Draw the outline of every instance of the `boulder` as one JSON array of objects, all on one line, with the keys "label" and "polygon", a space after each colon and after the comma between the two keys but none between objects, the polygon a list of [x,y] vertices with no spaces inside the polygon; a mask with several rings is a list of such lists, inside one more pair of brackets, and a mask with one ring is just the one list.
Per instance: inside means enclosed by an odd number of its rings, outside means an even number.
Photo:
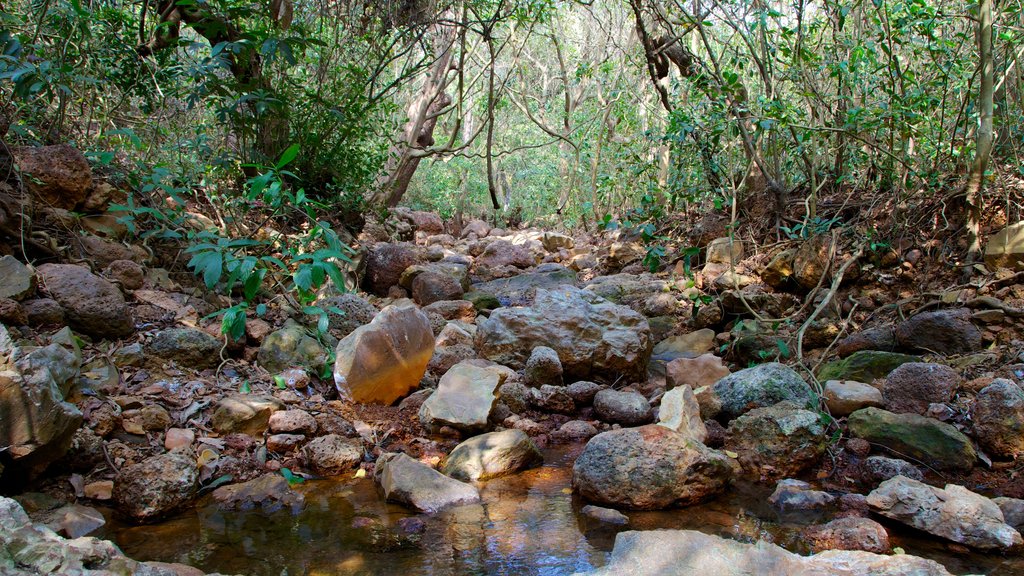
[{"label": "boulder", "polygon": [[985,244],[984,259],[986,265],[993,269],[1002,267],[1017,270],[1021,269],[1024,262],[1024,222],[1017,223],[1007,226],[991,236]]},{"label": "boulder", "polygon": [[292,368],[302,368],[318,374],[327,360],[327,353],[317,339],[312,336],[300,325],[292,320],[288,320],[282,328],[267,335],[260,345],[256,361],[266,370],[271,373],[277,373]]},{"label": "boulder", "polygon": [[575,247],[575,240],[570,236],[555,232],[545,232],[541,240],[544,247],[548,252],[557,252],[562,249],[570,250]]},{"label": "boulder", "polygon": [[896,476],[902,476],[919,481],[924,480],[921,471],[914,465],[903,460],[879,456],[869,456],[859,464],[859,470],[861,478],[864,482],[873,487]]},{"label": "boulder", "polygon": [[991,500],[999,506],[1006,523],[1020,531],[1024,528],[1024,500],[1006,497],[998,497]]},{"label": "boulder", "polygon": [[[531,304],[538,289],[553,290],[565,286],[574,286],[577,280],[576,274],[570,270],[562,266],[550,264],[540,266],[536,271],[480,283],[473,285],[473,292],[466,294],[466,298],[473,301],[478,309],[493,309],[502,306],[518,306]],[[495,300],[491,302],[483,302],[483,294]]]},{"label": "boulder", "polygon": [[270,513],[285,507],[290,508],[301,506],[304,501],[303,495],[292,490],[287,479],[279,474],[266,474],[252,480],[238,484],[234,484],[218,487],[212,494],[212,498],[221,510],[230,510],[247,511],[258,507],[262,512]]},{"label": "boulder", "polygon": [[591,405],[596,395],[603,387],[596,383],[588,381],[577,381],[565,387],[565,392],[577,405],[582,406]]},{"label": "boulder", "polygon": [[131,260],[115,260],[106,267],[103,272],[104,276],[120,285],[124,290],[136,290],[143,287],[145,279],[145,269],[139,264]]},{"label": "boulder", "polygon": [[241,433],[260,437],[267,428],[271,415],[284,407],[284,403],[272,396],[244,394],[236,394],[220,399],[215,406],[210,422],[213,429],[222,434]]},{"label": "boulder", "polygon": [[990,456],[1013,459],[1024,454],[1024,391],[1012,381],[1004,379],[997,379],[980,391],[971,410],[971,420],[973,424],[973,435],[982,449]]},{"label": "boulder", "polygon": [[718,381],[730,374],[730,370],[723,364],[722,359],[710,353],[706,353],[694,358],[678,358],[669,362],[666,366],[666,374],[667,384],[672,388],[683,386],[688,386],[695,390],[705,387],[711,387]]},{"label": "boulder", "polygon": [[[472,302],[465,300],[456,300],[452,301],[438,301],[423,307],[423,311],[428,314],[432,313],[436,313],[449,322],[456,321],[462,323],[470,324],[474,323],[477,315],[477,311]],[[473,340],[470,338],[469,343]]]},{"label": "boulder", "polygon": [[475,339],[476,348],[483,357],[514,368],[523,367],[533,349],[540,345],[550,347],[558,353],[566,378],[588,379],[592,376],[611,381],[621,377],[634,380],[644,379],[651,348],[649,327],[645,318],[631,309],[613,304],[591,293],[566,286],[555,290],[538,289],[534,303],[531,307],[499,308],[480,324]]},{"label": "boulder", "polygon": [[471,237],[478,238],[482,238],[487,237],[491,229],[490,225],[485,221],[478,219],[473,219],[466,223],[461,232],[460,238],[467,238]]},{"label": "boulder", "polygon": [[858,410],[868,407],[880,407],[884,405],[884,401],[882,392],[870,385],[850,380],[830,380],[825,383],[823,394],[826,404],[832,416],[837,417],[846,416]]},{"label": "boulder", "polygon": [[880,554],[888,554],[891,548],[888,534],[883,526],[871,519],[859,517],[843,517],[831,521],[825,524],[810,526],[803,533],[804,537],[815,551],[832,550],[860,550]]},{"label": "boulder", "polygon": [[644,396],[635,392],[605,389],[600,391],[595,395],[593,403],[595,413],[604,421],[625,426],[636,426],[649,423],[653,420],[653,414],[650,404]]},{"label": "boulder", "polygon": [[564,387],[545,384],[537,388],[532,388],[528,389],[529,399],[529,403],[538,409],[543,411],[567,414],[574,414],[576,406],[571,396],[565,391]]},{"label": "boulder", "polygon": [[24,264],[11,255],[5,255],[0,258],[0,298],[9,298],[20,301],[26,299],[34,293],[36,288],[36,274]]},{"label": "boulder", "polygon": [[873,512],[936,536],[979,549],[1004,549],[1020,546],[1024,541],[1019,533],[1005,522],[999,506],[987,498],[958,485],[948,484],[943,488],[938,488],[901,476],[897,476],[884,482],[867,496],[867,502]]},{"label": "boulder", "polygon": [[588,422],[580,420],[571,420],[564,424],[552,434],[555,439],[568,442],[575,441],[588,440],[598,434],[597,428]]},{"label": "boulder", "polygon": [[[320,308],[328,311],[329,330],[333,336],[340,339],[348,335],[357,328],[371,322],[379,311],[367,300],[353,293],[346,293],[340,295],[328,297],[316,303]],[[333,308],[340,310],[343,314],[330,310]]]},{"label": "boulder", "polygon": [[827,492],[814,490],[808,482],[792,479],[783,479],[778,482],[775,489],[768,499],[769,504],[779,512],[785,514],[812,512],[824,510],[835,503],[837,497]]},{"label": "boulder", "polygon": [[727,237],[713,239],[706,247],[706,261],[710,263],[737,264],[744,258],[744,243],[740,240]]},{"label": "boulder", "polygon": [[480,367],[467,361],[458,363],[444,374],[438,384],[437,390],[421,405],[418,418],[427,429],[438,429],[443,426],[448,426],[467,433],[478,433],[484,431],[489,425],[489,419],[497,401],[497,389],[505,380],[504,372]]},{"label": "boulder", "polygon": [[115,482],[113,497],[120,511],[138,521],[148,521],[166,515],[182,506],[194,497],[199,487],[199,471],[194,458],[185,452],[171,452],[150,457],[136,464],[122,469]]},{"label": "boulder", "polygon": [[947,310],[940,310],[920,313],[904,321],[897,326],[895,332],[896,339],[900,346],[909,350],[949,355],[969,353],[982,349],[982,333],[971,321],[971,311],[966,308]]},{"label": "boulder", "polygon": [[363,459],[363,449],[359,440],[346,438],[335,434],[330,434],[313,439],[303,447],[303,452],[307,465],[317,473],[326,476],[338,476],[346,473],[356,468]]},{"label": "boulder", "polygon": [[406,243],[379,243],[367,251],[365,269],[362,285],[366,291],[379,296],[386,296],[391,287],[398,284],[403,272],[411,266],[426,261],[421,249],[412,244]]},{"label": "boulder", "polygon": [[831,550],[807,557],[792,553],[776,545],[764,541],[748,544],[693,530],[668,530],[623,531],[617,534],[612,552],[603,568],[588,572],[586,576],[748,576],[754,574],[797,576],[849,576],[878,575],[951,576],[942,565],[934,561],[905,554],[897,555],[883,555],[860,551]]},{"label": "boulder", "polygon": [[662,396],[658,414],[659,424],[699,442],[704,443],[708,434],[706,426],[702,418],[700,405],[689,385],[683,385],[671,389]]},{"label": "boulder", "polygon": [[90,167],[84,155],[78,149],[66,144],[36,147],[17,147],[11,150],[16,164],[22,174],[21,178],[30,192],[42,205],[60,209],[73,210],[86,199],[92,184],[92,176]]},{"label": "boulder", "polygon": [[94,274],[85,267],[65,264],[45,264],[38,267],[37,272],[42,283],[52,298],[58,302],[64,311],[65,319],[73,329],[94,337],[115,339],[130,335],[134,330],[134,322],[130,311],[120,290],[112,283]]},{"label": "boulder", "polygon": [[487,245],[482,254],[476,258],[474,264],[477,269],[511,266],[518,268],[528,268],[537,265],[537,259],[526,244],[514,244],[506,240],[495,240]]},{"label": "boulder", "polygon": [[732,476],[732,466],[724,454],[662,426],[648,425],[641,427],[607,431],[591,438],[573,466],[573,487],[585,500],[602,505],[648,510],[690,505],[703,501],[723,491]]},{"label": "boulder", "polygon": [[828,269],[831,262],[830,257],[831,237],[825,233],[806,238],[797,248],[793,257],[793,277],[801,287],[809,290],[815,288]]},{"label": "boulder", "polygon": [[777,290],[784,288],[794,276],[793,263],[796,250],[792,249],[788,249],[780,252],[774,256],[772,258],[758,274],[767,285]]},{"label": "boulder", "polygon": [[416,276],[412,283],[412,295],[415,302],[421,306],[426,306],[440,301],[459,300],[463,297],[464,291],[458,280],[449,275],[433,272],[425,272]]},{"label": "boulder", "polygon": [[317,424],[315,418],[310,414],[304,410],[298,409],[291,409],[289,410],[283,410],[272,413],[269,419],[268,424],[270,431],[276,434],[285,433],[290,433],[311,435],[317,431]]},{"label": "boulder", "polygon": [[158,331],[147,347],[150,354],[167,361],[175,361],[179,367],[199,370],[216,367],[220,362],[220,350],[223,344],[211,335],[201,330],[190,328],[174,328]]},{"label": "boulder", "polygon": [[451,506],[476,503],[480,501],[479,491],[471,485],[446,476],[426,465],[402,453],[391,453],[381,456],[378,460],[374,475],[383,490],[387,500],[408,506],[420,512],[434,513]]},{"label": "boulder", "polygon": [[951,400],[961,381],[959,374],[948,366],[934,363],[911,362],[900,365],[887,376],[883,390],[886,408],[891,412],[925,414],[930,404],[947,402]]},{"label": "boulder", "polygon": [[767,363],[742,370],[724,377],[714,384],[712,388],[722,405],[719,416],[727,422],[754,408],[767,407],[783,401],[790,401],[802,407],[814,406],[814,395],[810,387],[799,374],[792,369],[780,363]]},{"label": "boulder", "polygon": [[542,465],[544,460],[539,450],[530,438],[521,430],[505,430],[500,432],[493,432],[473,437],[456,446],[443,462],[440,471],[446,475],[464,482],[483,480],[514,473]]},{"label": "boulder", "polygon": [[898,345],[895,338],[894,327],[886,325],[867,329],[850,335],[840,341],[836,347],[836,352],[842,359],[859,351],[866,350],[886,351],[890,352],[895,350]]},{"label": "boulder", "polygon": [[532,351],[524,369],[524,377],[526,385],[537,387],[544,385],[552,385],[561,386],[563,382],[563,368],[557,352],[546,346],[538,346]]},{"label": "boulder", "polygon": [[733,420],[727,430],[725,448],[738,454],[739,464],[750,474],[767,478],[775,478],[795,476],[818,463],[827,446],[825,427],[819,415],[790,402],[782,402],[771,407],[754,409]]},{"label": "boulder", "polygon": [[940,470],[969,471],[978,457],[969,439],[952,426],[934,419],[914,414],[897,414],[876,408],[865,408],[850,415],[847,422],[850,433],[854,436],[882,446],[891,450],[896,454],[916,459],[933,468]]},{"label": "boulder", "polygon": [[819,381],[838,380],[851,380],[870,383],[877,379],[885,377],[900,365],[910,362],[918,362],[918,357],[899,353],[869,350],[863,350],[854,353],[846,358],[827,363],[818,370],[816,376]]},{"label": "boulder", "polygon": [[417,387],[424,374],[434,352],[434,337],[429,320],[424,313],[411,304],[396,304],[384,308],[369,324],[359,327],[341,341],[337,345],[334,373],[335,384],[342,396],[360,402],[371,402],[390,404]]}]

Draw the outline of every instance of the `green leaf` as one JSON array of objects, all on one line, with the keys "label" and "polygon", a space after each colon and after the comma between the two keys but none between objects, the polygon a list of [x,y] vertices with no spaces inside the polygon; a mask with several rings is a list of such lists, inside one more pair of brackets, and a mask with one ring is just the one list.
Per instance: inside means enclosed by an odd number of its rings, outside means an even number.
[{"label": "green leaf", "polygon": [[279,170],[286,166],[296,158],[299,152],[300,146],[296,143],[288,147],[282,154],[277,163],[276,168]]},{"label": "green leaf", "polygon": [[239,388],[239,392],[243,394],[247,394],[251,393],[251,387],[249,382],[248,381],[244,381],[240,386]]},{"label": "green leaf", "polygon": [[287,467],[283,467],[280,471],[282,475],[286,480],[290,487],[301,483],[305,481],[304,478],[295,474]]},{"label": "green leaf", "polygon": [[284,377],[280,375],[274,376],[274,381],[277,387],[282,390],[286,389],[286,381]]}]

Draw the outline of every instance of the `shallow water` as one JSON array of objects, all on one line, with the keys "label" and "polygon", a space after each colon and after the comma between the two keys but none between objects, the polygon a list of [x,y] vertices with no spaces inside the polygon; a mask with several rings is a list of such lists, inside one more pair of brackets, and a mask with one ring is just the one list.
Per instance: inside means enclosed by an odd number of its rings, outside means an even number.
[{"label": "shallow water", "polygon": [[[545,467],[489,481],[481,488],[482,504],[455,508],[434,516],[416,515],[403,507],[385,503],[371,479],[305,482],[296,488],[306,496],[302,510],[223,512],[205,500],[196,508],[157,525],[131,526],[111,521],[104,536],[115,541],[131,558],[188,563],[209,572],[260,576],[393,575],[564,575],[604,565],[614,540],[615,530],[580,515],[583,504],[570,490],[571,466],[580,447],[545,450]],[[751,484],[737,484],[714,502],[679,510],[628,513],[631,523],[628,529],[687,528],[746,541],[765,539],[797,552],[807,553],[798,533],[812,518],[780,520],[767,503],[770,490]],[[1024,574],[1024,557],[984,553],[960,554],[942,542],[888,523],[893,546],[942,562],[953,573],[999,575]],[[425,529],[415,543],[398,527],[399,520],[414,516],[425,521]]]}]

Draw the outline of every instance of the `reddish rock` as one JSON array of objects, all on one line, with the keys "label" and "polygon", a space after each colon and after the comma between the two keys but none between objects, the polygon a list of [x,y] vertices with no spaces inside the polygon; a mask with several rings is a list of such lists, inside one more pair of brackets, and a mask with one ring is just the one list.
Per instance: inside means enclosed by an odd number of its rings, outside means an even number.
[{"label": "reddish rock", "polygon": [[45,206],[69,210],[73,209],[85,200],[92,185],[91,169],[84,155],[78,149],[66,144],[52,146],[32,147],[19,147],[12,150],[15,162],[22,173],[22,180],[28,188],[31,194]]},{"label": "reddish rock", "polygon": [[458,280],[451,276],[435,272],[423,272],[415,277],[412,283],[412,292],[414,301],[421,306],[426,306],[441,301],[460,300],[464,295],[463,289]]},{"label": "reddish rock", "polygon": [[115,285],[106,280],[95,275],[85,267],[62,264],[44,264],[38,268],[38,274],[47,291],[63,308],[66,320],[73,329],[95,337],[106,338],[121,338],[134,332],[134,322],[129,309],[121,292]]}]

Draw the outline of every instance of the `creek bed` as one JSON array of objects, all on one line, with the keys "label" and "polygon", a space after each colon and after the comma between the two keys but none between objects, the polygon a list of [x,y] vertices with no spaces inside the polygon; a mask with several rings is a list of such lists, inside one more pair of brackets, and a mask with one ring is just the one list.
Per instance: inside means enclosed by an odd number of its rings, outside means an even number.
[{"label": "creek bed", "polygon": [[[482,504],[454,508],[432,516],[418,515],[401,506],[386,503],[371,479],[309,481],[295,487],[306,496],[302,509],[223,511],[206,498],[196,507],[157,525],[131,526],[111,519],[101,536],[114,540],[128,556],[136,559],[187,563],[208,572],[258,576],[397,575],[564,575],[604,565],[618,528],[600,524],[579,513],[584,503],[570,491],[572,463],[583,446],[545,449],[546,464],[541,468],[487,482],[481,489]],[[771,488],[740,482],[712,502],[687,508],[653,512],[627,512],[631,529],[692,529],[744,541],[768,540],[795,552],[809,553],[799,534],[810,518],[781,520],[767,502]],[[954,574],[1024,575],[1024,557],[984,553],[962,553],[935,538],[887,522],[892,545],[939,562]],[[415,517],[423,520],[422,531],[412,539],[398,527],[403,518]]]}]

